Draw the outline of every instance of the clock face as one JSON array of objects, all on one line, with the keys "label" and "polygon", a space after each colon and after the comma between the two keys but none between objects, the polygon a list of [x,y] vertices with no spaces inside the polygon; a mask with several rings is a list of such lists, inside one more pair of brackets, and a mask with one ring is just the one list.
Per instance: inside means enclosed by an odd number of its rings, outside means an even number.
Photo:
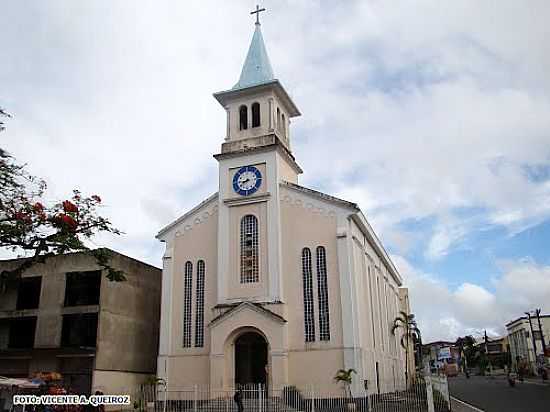
[{"label": "clock face", "polygon": [[254,166],[244,166],[238,170],[235,174],[233,178],[233,188],[235,192],[243,196],[247,196],[252,194],[256,192],[259,188],[261,186],[262,178],[261,172]]}]

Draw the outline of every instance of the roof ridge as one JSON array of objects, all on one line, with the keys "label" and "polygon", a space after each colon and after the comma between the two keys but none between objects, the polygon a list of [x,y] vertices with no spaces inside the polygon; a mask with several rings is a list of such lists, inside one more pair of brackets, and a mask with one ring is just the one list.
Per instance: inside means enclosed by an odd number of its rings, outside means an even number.
[{"label": "roof ridge", "polygon": [[177,218],[167,225],[160,229],[156,236],[157,239],[169,230],[181,222],[194,213],[199,209],[217,197],[219,192],[215,192],[215,193],[211,195],[207,198],[202,201],[194,207],[179,217]]},{"label": "roof ridge", "polygon": [[349,207],[359,210],[359,208],[356,203],[345,200],[325,193],[320,191],[316,190],[290,182],[283,180],[282,179],[281,183],[291,188],[305,192],[316,196],[321,198],[326,201],[341,203]]}]

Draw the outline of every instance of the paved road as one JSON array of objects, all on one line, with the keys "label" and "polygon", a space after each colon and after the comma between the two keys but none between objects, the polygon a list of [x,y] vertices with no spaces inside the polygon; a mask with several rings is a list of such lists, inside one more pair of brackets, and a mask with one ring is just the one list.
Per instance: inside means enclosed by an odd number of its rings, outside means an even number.
[{"label": "paved road", "polygon": [[516,386],[512,388],[508,384],[505,377],[485,377],[473,376],[469,379],[462,377],[449,378],[449,385],[451,396],[466,402],[487,412],[537,412],[550,411],[550,385],[545,385],[536,383],[524,383],[516,382]]}]

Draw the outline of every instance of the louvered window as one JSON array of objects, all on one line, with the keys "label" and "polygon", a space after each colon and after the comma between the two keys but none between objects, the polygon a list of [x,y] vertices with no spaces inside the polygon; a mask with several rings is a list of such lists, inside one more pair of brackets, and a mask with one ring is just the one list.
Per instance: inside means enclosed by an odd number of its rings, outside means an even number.
[{"label": "louvered window", "polygon": [[196,298],[195,325],[195,347],[204,347],[204,305],[205,283],[205,263],[202,259],[197,262]]},{"label": "louvered window", "polygon": [[314,305],[313,284],[312,264],[311,257],[311,252],[309,248],[304,248],[302,251],[302,263],[303,285],[304,313],[305,342],[311,342],[315,341]]},{"label": "louvered window", "polygon": [[183,320],[183,347],[191,347],[192,331],[191,333],[192,326],[191,321],[192,313],[192,264],[189,260],[185,263],[184,276],[184,297]]},{"label": "louvered window", "polygon": [[321,342],[330,340],[330,326],[329,311],[328,288],[327,277],[326,254],[325,247],[319,246],[316,251],[317,257],[317,273],[318,295],[319,319],[319,334]]},{"label": "louvered window", "polygon": [[258,234],[258,219],[253,215],[247,215],[242,218],[240,227],[241,259],[241,283],[253,283],[259,281],[258,244],[259,243]]}]

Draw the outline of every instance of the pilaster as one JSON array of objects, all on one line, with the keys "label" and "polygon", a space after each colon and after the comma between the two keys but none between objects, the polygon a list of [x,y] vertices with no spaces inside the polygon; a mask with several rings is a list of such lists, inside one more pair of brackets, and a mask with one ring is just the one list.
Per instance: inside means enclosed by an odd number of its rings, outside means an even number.
[{"label": "pilaster", "polygon": [[353,248],[351,232],[351,223],[347,216],[340,215],[338,218],[337,231],[337,242],[338,262],[340,278],[340,285],[342,312],[343,346],[344,346],[344,368],[347,369],[353,368],[357,371],[359,379],[354,380],[351,390],[355,393],[359,392],[361,388],[361,382],[364,377],[358,327],[357,299],[354,264],[353,259]]}]

